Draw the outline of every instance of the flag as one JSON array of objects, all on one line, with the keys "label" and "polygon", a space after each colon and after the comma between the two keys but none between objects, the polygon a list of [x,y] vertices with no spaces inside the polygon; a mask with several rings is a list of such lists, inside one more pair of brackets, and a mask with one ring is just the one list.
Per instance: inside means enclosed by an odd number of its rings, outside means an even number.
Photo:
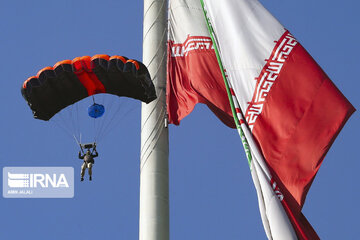
[{"label": "flag", "polygon": [[[251,172],[258,196],[260,210],[265,230],[269,239],[318,239],[317,234],[301,212],[309,188],[328,150],[346,121],[355,110],[319,66],[289,31],[285,28],[256,0],[204,0],[207,12],[215,35],[219,53],[230,88],[232,97],[241,126],[246,136],[252,158],[250,162]],[[206,85],[208,81],[220,83],[220,80],[188,74],[192,71],[205,71],[196,69],[197,65],[174,55],[168,57],[168,96],[169,121],[176,123],[188,114],[176,115],[171,111],[182,112],[186,107],[188,89],[179,83],[185,79],[181,75],[186,75],[186,82],[191,84]],[[182,44],[185,36],[201,36],[204,29],[201,18],[197,12],[200,7],[197,0],[170,1],[169,28],[169,47],[173,44]],[[211,99],[207,98],[206,104],[211,107],[227,94],[219,90]],[[227,108],[217,108],[217,116],[221,118],[230,114]],[[178,31],[179,20],[193,23]],[[179,96],[184,99],[178,103],[170,96]],[[194,62],[201,51],[192,51]],[[219,71],[210,64],[207,71]],[[194,93],[202,96],[202,88]],[[206,61],[200,66],[206,69]],[[184,60],[184,66],[177,63]]]},{"label": "flag", "polygon": [[169,37],[168,42],[167,91],[167,108],[169,123],[179,124],[181,120],[191,112],[197,103],[201,103],[205,104],[229,127],[235,127],[228,98],[224,84],[214,51],[213,45],[206,24],[202,8],[199,1],[179,0],[171,0],[169,10],[169,26],[168,31]]}]

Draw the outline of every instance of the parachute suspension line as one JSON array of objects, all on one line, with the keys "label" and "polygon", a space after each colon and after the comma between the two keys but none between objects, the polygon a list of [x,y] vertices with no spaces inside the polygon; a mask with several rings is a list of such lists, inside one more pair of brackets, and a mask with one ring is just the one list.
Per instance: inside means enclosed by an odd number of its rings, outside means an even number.
[{"label": "parachute suspension line", "polygon": [[72,117],[72,106],[70,106],[70,107],[66,109],[64,115],[61,116],[65,117],[64,120],[66,119],[70,119],[69,126],[71,131],[73,132],[75,131],[74,126],[74,121]]},{"label": "parachute suspension line", "polygon": [[74,138],[77,143],[79,143],[78,139],[77,138],[78,132],[80,136],[80,143],[81,141],[81,135],[80,131],[76,130],[76,124],[72,123],[75,120],[71,119],[71,121],[70,122],[65,120],[65,118],[72,118],[72,111],[74,110],[70,109],[67,109],[57,114],[57,116],[50,119],[50,122],[52,122],[65,132],[70,138]]},{"label": "parachute suspension line", "polygon": [[70,106],[71,113],[70,114],[72,126],[74,130],[73,131],[74,134],[76,134],[76,136],[80,136],[80,131],[79,127],[80,127],[77,120],[78,113],[77,106],[78,105],[74,106],[74,104]]},{"label": "parachute suspension line", "polygon": [[111,110],[114,103],[114,101],[107,101],[107,98],[111,98],[109,97],[111,96],[105,97],[105,93],[102,99],[102,104],[107,107],[105,115],[101,118],[103,118],[98,125],[94,135],[94,141],[97,142],[99,141],[99,137],[101,134],[102,130],[106,124],[107,120],[109,117],[109,113],[113,112]]},{"label": "parachute suspension line", "polygon": [[[120,103],[118,105],[111,118],[109,117],[105,120],[107,120],[106,126],[104,123],[103,128],[101,132],[104,134],[104,133],[109,127],[109,126],[112,122],[115,117],[116,119],[118,112],[119,114],[120,108],[121,110],[123,106],[122,106],[124,102],[122,100],[120,96],[119,99]],[[110,104],[110,109],[112,109],[113,109],[115,105],[114,106],[113,101],[111,105]],[[112,111],[114,110],[110,110]]]},{"label": "parachute suspension line", "polygon": [[[97,118],[93,118],[93,130],[94,134],[93,135],[94,137],[93,142],[96,143],[96,135],[98,131],[99,126],[100,125],[96,123],[98,123]],[[95,97],[96,96],[92,95],[92,99],[93,105],[99,104],[95,102]]]},{"label": "parachute suspension line", "polygon": [[51,119],[51,121],[55,123],[59,128],[63,129],[66,134],[71,138],[73,135],[69,129],[65,127],[59,122],[55,119]]},{"label": "parachute suspension line", "polygon": [[[101,139],[105,136],[110,133],[110,131],[120,124],[123,118],[129,114],[137,108],[135,107],[133,107],[131,108],[125,112],[124,113],[120,113],[120,112],[123,108],[122,109],[123,102],[118,106],[115,112],[109,122],[106,126],[104,130],[101,135]],[[119,121],[116,121],[115,120],[116,119]]]},{"label": "parachute suspension line", "polygon": [[[96,118],[93,118],[93,129],[95,133],[96,130]],[[94,143],[95,141],[95,135],[93,141]]]},{"label": "parachute suspension line", "polygon": [[[96,142],[96,138],[97,126],[97,119],[95,118],[93,119],[94,123],[94,137],[93,142],[95,143]],[[96,104],[94,95],[92,95],[93,104],[95,105]]]},{"label": "parachute suspension line", "polygon": [[107,125],[108,120],[111,114],[109,113],[113,113],[112,112],[111,108],[112,109],[114,104],[114,100],[113,99],[112,101],[110,96],[106,97],[104,93],[103,100],[103,105],[107,106],[107,108],[106,112],[107,112],[103,118],[104,118],[101,123],[97,132],[95,136],[96,136],[96,140],[99,141],[100,137],[100,135],[102,135],[103,130]]},{"label": "parachute suspension line", "polygon": [[71,105],[70,107],[65,110],[66,112],[67,110],[68,117],[66,118],[70,119],[70,127],[72,128],[70,128],[73,133],[77,134],[77,125],[74,112],[74,105]]},{"label": "parachute suspension line", "polygon": [[68,115],[69,115],[67,108],[66,110],[64,110],[57,114],[58,118],[59,118],[58,121],[59,119],[58,125],[60,126],[68,132],[70,132],[70,138],[73,134],[72,133],[74,132],[72,126],[72,124],[65,120],[65,116]]},{"label": "parachute suspension line", "polygon": [[[93,125],[94,137],[93,141],[95,144],[96,140],[97,125],[96,122],[97,124],[96,118],[93,118]],[[94,95],[92,95],[92,97],[93,105],[94,105],[96,104]]]},{"label": "parachute suspension line", "polygon": [[[76,118],[76,122],[79,123],[79,113],[78,104],[74,104],[77,106],[75,106]],[[80,142],[81,144],[81,133],[80,124],[77,125],[76,134],[80,135],[79,136]]]},{"label": "parachute suspension line", "polygon": [[84,151],[81,145],[81,134],[80,137],[80,142],[78,141],[75,135],[73,135],[74,138],[76,142],[79,146],[81,150],[81,151],[84,155]]},{"label": "parachute suspension line", "polygon": [[[75,138],[76,142],[78,142],[77,135],[77,128],[76,126],[73,111],[74,113],[74,107],[72,104],[71,106],[58,114],[61,119],[62,122],[66,125],[67,125],[68,130],[72,133],[71,135]],[[71,121],[66,121],[66,119],[68,119]]]},{"label": "parachute suspension line", "polygon": [[[108,108],[109,108],[108,112],[114,112],[110,115],[112,115],[111,119],[109,115],[105,118],[100,130],[97,136],[98,141],[104,137],[105,135],[106,137],[106,133],[109,128],[112,129],[111,125],[113,121],[117,116],[120,109],[122,108],[123,103],[124,102],[119,100],[120,102],[117,107],[115,111],[112,110],[114,107],[115,106],[114,101],[111,101]],[[119,99],[121,99],[120,96]]]}]

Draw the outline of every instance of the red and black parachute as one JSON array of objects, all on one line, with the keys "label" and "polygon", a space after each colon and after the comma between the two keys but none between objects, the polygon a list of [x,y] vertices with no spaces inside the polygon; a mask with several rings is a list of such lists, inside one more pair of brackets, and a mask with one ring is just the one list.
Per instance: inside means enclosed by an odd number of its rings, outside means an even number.
[{"label": "red and black parachute", "polygon": [[52,67],[47,67],[39,71],[37,76],[28,78],[23,84],[21,91],[23,96],[33,112],[34,118],[47,121],[64,108],[94,94],[105,93],[133,98],[148,103],[156,99],[155,89],[146,66],[140,62],[120,56],[96,55],[92,57],[89,56],[79,57],[72,60],[66,60],[58,62]]}]

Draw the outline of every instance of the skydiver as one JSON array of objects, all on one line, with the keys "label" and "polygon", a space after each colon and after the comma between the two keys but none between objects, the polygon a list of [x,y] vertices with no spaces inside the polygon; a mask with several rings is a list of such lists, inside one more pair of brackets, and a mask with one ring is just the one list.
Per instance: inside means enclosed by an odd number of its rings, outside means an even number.
[{"label": "skydiver", "polygon": [[93,153],[89,150],[91,149],[87,149],[87,151],[83,156],[79,150],[79,156],[78,154],[79,159],[83,159],[84,161],[81,168],[81,181],[85,180],[84,179],[84,176],[86,168],[88,168],[89,179],[91,182],[92,178],[92,167],[94,163],[94,158],[98,156],[98,151],[97,153],[95,146],[93,150],[95,153],[96,154],[91,154]]}]

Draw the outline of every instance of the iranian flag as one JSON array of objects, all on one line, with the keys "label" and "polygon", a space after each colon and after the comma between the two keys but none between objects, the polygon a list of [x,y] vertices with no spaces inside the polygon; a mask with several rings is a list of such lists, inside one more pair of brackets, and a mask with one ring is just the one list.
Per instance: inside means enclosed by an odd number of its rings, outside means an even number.
[{"label": "iranian flag", "polygon": [[179,124],[180,120],[192,111],[196,103],[205,103],[227,125],[238,129],[247,154],[252,176],[257,192],[261,216],[268,239],[320,239],[301,211],[309,188],[328,150],[346,121],[355,110],[319,66],[290,32],[286,29],[256,0],[204,0],[204,12],[199,0],[170,0],[169,15],[168,68],[167,103],[170,123]]}]

